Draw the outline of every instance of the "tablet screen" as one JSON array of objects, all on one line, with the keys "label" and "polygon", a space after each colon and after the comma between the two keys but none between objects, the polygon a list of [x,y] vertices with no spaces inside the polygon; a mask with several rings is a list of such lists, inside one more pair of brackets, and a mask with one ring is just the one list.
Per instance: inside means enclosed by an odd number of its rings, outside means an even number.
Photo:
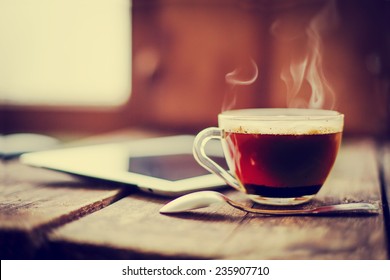
[{"label": "tablet screen", "polygon": [[[22,162],[33,166],[42,167],[78,175],[138,186],[142,190],[162,195],[175,196],[180,195],[194,191],[210,189],[225,186],[225,182],[219,177],[211,173],[198,164],[192,154],[194,136],[188,135],[179,135],[159,138],[153,138],[136,141],[126,141],[118,143],[111,143],[86,146],[67,147],[53,150],[23,154],[20,158]],[[223,167],[227,169],[221,145],[218,141],[211,141],[207,144],[208,149],[207,154],[212,155],[212,159]]]},{"label": "tablet screen", "polygon": [[[174,155],[162,155],[158,156],[136,157],[130,158],[128,171],[163,179],[174,181],[210,174],[211,173],[197,163],[192,154],[176,154]],[[212,157],[212,159],[224,168],[227,169],[227,165],[225,159],[221,157]]]}]

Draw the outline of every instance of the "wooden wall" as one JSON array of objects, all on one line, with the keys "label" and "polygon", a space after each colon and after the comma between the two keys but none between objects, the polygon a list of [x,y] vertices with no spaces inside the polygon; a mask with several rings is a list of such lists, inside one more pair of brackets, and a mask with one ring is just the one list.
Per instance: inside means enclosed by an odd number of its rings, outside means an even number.
[{"label": "wooden wall", "polygon": [[[216,124],[216,115],[222,110],[224,99],[231,103],[235,93],[237,101],[233,108],[252,107],[287,107],[286,85],[280,78],[283,67],[300,58],[310,51],[307,29],[313,21],[317,21],[321,43],[322,70],[335,95],[334,107],[329,96],[324,105],[325,109],[333,108],[346,114],[346,133],[378,135],[386,132],[389,126],[388,117],[388,103],[389,45],[385,26],[390,26],[385,20],[386,4],[382,1],[336,1],[333,6],[326,1],[200,1],[161,0],[157,1],[135,1],[134,10],[134,80],[133,112],[137,111],[136,117],[150,124],[171,127],[200,127]],[[252,58],[259,66],[259,77],[252,85],[231,87],[225,80],[225,75],[237,68],[249,69]],[[307,99],[311,89],[305,81],[298,95]]]},{"label": "wooden wall", "polygon": [[[321,12],[328,1],[288,0],[277,1],[255,0],[133,0],[133,27],[132,31],[133,53],[133,89],[129,104],[109,112],[85,110],[76,114],[68,109],[8,107],[2,113],[6,123],[3,127],[5,132],[31,130],[41,132],[49,132],[55,130],[92,132],[97,133],[125,127],[138,126],[189,132],[196,132],[203,127],[216,124],[217,114],[225,108],[264,107],[287,107],[286,84],[279,78],[283,68],[292,60],[304,57],[308,44],[307,27]],[[381,137],[390,135],[389,105],[390,101],[389,87],[390,43],[388,28],[390,24],[390,3],[383,0],[340,0],[335,2],[335,12],[327,15],[320,25],[322,44],[322,70],[333,90],[336,100],[334,108],[346,114],[346,133],[352,135],[368,135]],[[252,59],[258,65],[259,76],[253,84],[246,86],[233,86],[225,82],[225,75],[235,69],[239,70],[244,80],[250,75]],[[305,81],[298,95],[307,98],[312,89]],[[329,98],[325,105],[329,107]]]}]

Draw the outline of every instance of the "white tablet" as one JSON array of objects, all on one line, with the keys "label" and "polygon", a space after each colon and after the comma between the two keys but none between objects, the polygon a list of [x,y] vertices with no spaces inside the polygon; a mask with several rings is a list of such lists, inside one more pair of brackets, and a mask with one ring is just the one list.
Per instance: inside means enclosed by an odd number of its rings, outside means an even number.
[{"label": "white tablet", "polygon": [[[33,166],[46,168],[89,177],[113,181],[136,186],[145,191],[163,195],[176,196],[195,191],[216,188],[225,186],[224,181],[215,175],[211,174],[196,162],[192,154],[192,148],[194,136],[188,135],[175,136],[147,139],[125,142],[76,147],[28,153],[21,155],[22,163]],[[220,142],[210,141],[207,147],[207,153],[222,166],[226,167]]]}]

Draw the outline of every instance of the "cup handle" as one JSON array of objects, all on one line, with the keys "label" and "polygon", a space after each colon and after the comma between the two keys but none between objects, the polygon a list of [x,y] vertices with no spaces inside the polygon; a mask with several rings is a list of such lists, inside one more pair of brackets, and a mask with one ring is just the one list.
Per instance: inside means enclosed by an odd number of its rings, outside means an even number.
[{"label": "cup handle", "polygon": [[229,172],[224,169],[209,157],[207,156],[205,151],[205,147],[208,141],[212,139],[217,139],[222,140],[222,129],[215,127],[211,127],[203,130],[198,133],[194,140],[193,149],[193,154],[198,163],[206,169],[212,173],[217,175],[224,180],[227,184],[240,191],[242,190],[236,179]]}]

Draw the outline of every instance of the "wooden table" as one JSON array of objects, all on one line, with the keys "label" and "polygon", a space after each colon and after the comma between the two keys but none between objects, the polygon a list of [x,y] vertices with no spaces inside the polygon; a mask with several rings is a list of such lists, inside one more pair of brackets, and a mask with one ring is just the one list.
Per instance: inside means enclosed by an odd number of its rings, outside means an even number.
[{"label": "wooden table", "polygon": [[[58,172],[24,166],[15,159],[2,162],[1,170],[2,182],[0,188],[0,259],[189,259],[389,259],[389,237],[390,145],[379,146],[370,140],[345,140],[334,168],[325,185],[312,204],[321,204],[362,201],[374,203],[380,206],[380,215],[362,216],[351,215],[340,216],[268,217],[245,213],[225,205],[217,205],[178,215],[163,215],[158,212],[159,208],[171,199],[139,192],[133,187],[82,178]],[[226,188],[225,193],[248,205],[252,205],[243,194]]]}]

